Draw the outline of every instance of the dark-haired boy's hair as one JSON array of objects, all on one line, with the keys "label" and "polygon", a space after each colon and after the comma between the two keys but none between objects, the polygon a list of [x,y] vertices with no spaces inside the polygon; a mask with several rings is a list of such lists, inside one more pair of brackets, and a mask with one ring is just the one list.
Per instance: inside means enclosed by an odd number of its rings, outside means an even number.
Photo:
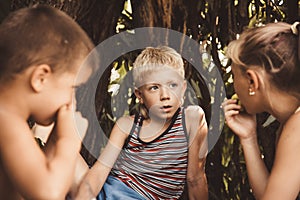
[{"label": "dark-haired boy's hair", "polygon": [[78,61],[83,59],[92,50],[94,46],[88,36],[80,27],[77,23],[66,14],[59,10],[45,5],[39,5],[34,7],[21,9],[10,13],[6,19],[1,23],[0,28],[0,83],[2,84],[11,79],[17,74],[31,66],[43,64],[46,64],[50,66],[53,72],[60,71],[72,71],[76,67],[73,65],[78,65]]}]

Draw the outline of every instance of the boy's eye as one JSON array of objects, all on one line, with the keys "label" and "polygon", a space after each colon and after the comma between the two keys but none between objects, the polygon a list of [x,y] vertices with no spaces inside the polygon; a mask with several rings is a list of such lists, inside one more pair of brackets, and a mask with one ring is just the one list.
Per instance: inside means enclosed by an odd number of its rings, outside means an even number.
[{"label": "boy's eye", "polygon": [[172,83],[168,86],[171,88],[175,88],[179,85],[176,83]]},{"label": "boy's eye", "polygon": [[154,91],[158,89],[158,86],[153,86],[149,87],[150,92],[151,91]]}]

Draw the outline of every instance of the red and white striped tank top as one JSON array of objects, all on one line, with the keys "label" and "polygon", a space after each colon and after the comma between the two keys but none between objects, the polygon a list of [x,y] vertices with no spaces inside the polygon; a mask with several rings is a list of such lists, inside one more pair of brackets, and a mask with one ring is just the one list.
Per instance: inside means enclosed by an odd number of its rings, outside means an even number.
[{"label": "red and white striped tank top", "polygon": [[162,134],[150,142],[144,142],[139,137],[139,133],[144,119],[139,115],[135,116],[135,122],[119,156],[110,174],[119,179],[128,186],[147,199],[178,199],[181,195],[183,191],[186,179],[188,159],[188,139],[185,125],[184,108],[179,108],[173,117],[170,125]]}]

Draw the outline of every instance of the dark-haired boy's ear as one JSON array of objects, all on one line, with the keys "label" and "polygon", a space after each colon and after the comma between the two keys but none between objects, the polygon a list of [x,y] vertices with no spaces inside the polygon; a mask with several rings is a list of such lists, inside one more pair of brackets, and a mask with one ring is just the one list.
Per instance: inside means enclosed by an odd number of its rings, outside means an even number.
[{"label": "dark-haired boy's ear", "polygon": [[49,77],[52,73],[51,67],[49,65],[43,64],[41,65],[35,66],[33,71],[32,72],[30,81],[31,87],[35,92],[39,92],[43,89],[45,84],[48,80]]},{"label": "dark-haired boy's ear", "polygon": [[250,89],[254,92],[256,92],[259,87],[259,81],[260,77],[255,70],[248,69],[246,72],[247,77],[249,86],[249,90]]},{"label": "dark-haired boy's ear", "polygon": [[135,88],[134,91],[135,96],[136,96],[141,104],[143,104],[143,101],[141,91],[137,88]]}]

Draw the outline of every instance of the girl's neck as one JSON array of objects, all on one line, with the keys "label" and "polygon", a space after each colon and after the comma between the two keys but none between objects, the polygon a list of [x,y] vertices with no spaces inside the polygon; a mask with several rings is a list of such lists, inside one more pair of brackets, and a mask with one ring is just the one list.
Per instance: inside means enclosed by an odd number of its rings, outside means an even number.
[{"label": "girl's neck", "polygon": [[276,96],[274,95],[272,99],[273,100],[270,100],[268,112],[274,116],[281,124],[285,124],[285,123],[296,111],[299,107],[300,106],[300,102],[297,98],[290,95],[284,94],[277,94]]}]

